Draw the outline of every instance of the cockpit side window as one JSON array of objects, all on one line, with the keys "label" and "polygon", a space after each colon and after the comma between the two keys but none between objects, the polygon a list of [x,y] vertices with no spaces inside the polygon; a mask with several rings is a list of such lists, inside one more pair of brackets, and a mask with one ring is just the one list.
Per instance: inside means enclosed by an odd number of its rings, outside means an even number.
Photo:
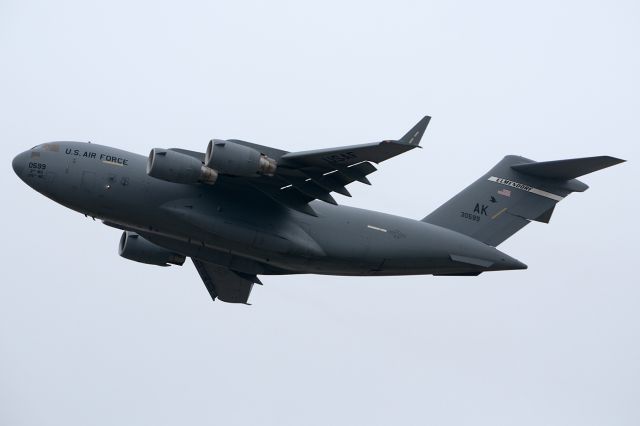
[{"label": "cockpit side window", "polygon": [[46,151],[59,152],[61,146],[57,143],[44,143],[35,146],[30,150],[35,151]]}]

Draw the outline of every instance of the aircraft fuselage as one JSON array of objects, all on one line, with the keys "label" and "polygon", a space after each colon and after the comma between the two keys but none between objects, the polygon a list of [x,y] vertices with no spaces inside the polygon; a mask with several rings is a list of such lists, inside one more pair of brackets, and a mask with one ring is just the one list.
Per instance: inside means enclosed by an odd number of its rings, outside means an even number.
[{"label": "aircraft fuselage", "polygon": [[54,142],[40,145],[18,155],[13,162],[14,169],[20,178],[32,188],[62,205],[118,228],[135,231],[154,243],[183,254],[252,274],[306,273],[344,275],[470,274],[490,270],[523,269],[525,265],[492,247],[460,233],[421,221],[345,206],[338,206],[319,201],[311,202],[317,217],[286,207],[254,188],[236,184],[232,177],[222,179],[214,185],[172,183],[148,176],[146,172],[147,157],[118,149],[91,143],[73,142]]}]

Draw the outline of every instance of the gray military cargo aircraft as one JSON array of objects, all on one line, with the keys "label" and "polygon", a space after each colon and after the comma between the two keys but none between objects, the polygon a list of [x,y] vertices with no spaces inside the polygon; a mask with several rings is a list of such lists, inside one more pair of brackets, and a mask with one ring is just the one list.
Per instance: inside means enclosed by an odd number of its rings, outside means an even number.
[{"label": "gray military cargo aircraft", "polygon": [[345,186],[355,181],[370,184],[367,176],[376,170],[374,165],[418,147],[431,117],[424,117],[402,139],[295,153],[238,140],[210,140],[205,153],[174,148],[168,149],[153,148],[148,157],[93,143],[71,142],[46,142],[16,156],[12,168],[24,182],[47,197],[71,209],[102,220],[104,224],[124,231],[119,244],[119,255],[130,260],[159,266],[182,265],[189,256],[212,298],[232,303],[247,303],[253,285],[260,282],[258,275],[301,274],[305,273],[352,276],[375,276],[429,274],[443,276],[474,276],[486,271],[526,269],[526,265],[495,248],[531,221],[548,223],[557,202],[572,192],[583,192],[589,187],[575,178],[625,161],[607,156],[540,162],[517,156],[507,156],[479,179],[420,221],[336,204],[331,192],[351,196]]}]

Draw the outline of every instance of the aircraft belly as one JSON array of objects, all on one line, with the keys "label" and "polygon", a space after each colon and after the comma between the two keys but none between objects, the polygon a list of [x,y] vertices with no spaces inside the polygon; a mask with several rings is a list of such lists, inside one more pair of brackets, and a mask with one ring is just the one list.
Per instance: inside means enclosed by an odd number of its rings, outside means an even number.
[{"label": "aircraft belly", "polygon": [[[447,273],[465,273],[489,270],[502,261],[501,253],[492,247],[477,241],[469,237],[441,227],[400,217],[343,206],[313,206],[322,213],[316,218],[302,218],[303,226],[321,246],[327,255],[327,259],[316,267],[315,273],[354,275],[401,275]],[[466,259],[478,259],[474,262],[464,261]]]},{"label": "aircraft belly", "polygon": [[256,208],[244,207],[240,208],[235,204],[226,204],[223,197],[217,198],[209,197],[174,200],[163,204],[161,210],[164,216],[164,222],[170,234],[181,236],[197,244],[233,253],[276,265],[281,268],[296,270],[307,270],[314,259],[325,255],[322,249],[298,226],[294,222],[280,220],[276,217],[271,217],[269,210],[260,215],[255,215]]}]

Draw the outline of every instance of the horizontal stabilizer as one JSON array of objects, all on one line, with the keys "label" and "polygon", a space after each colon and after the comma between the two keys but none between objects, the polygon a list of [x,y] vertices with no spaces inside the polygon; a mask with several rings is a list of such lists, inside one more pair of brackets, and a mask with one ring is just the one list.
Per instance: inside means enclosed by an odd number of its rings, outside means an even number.
[{"label": "horizontal stabilizer", "polygon": [[609,156],[598,156],[591,157],[540,162],[535,162],[522,164],[518,164],[511,166],[512,169],[525,174],[542,178],[552,179],[567,180],[573,179],[626,161]]},{"label": "horizontal stabilizer", "polygon": [[[532,221],[548,223],[554,211],[555,205],[572,192],[583,192],[589,187],[575,178],[625,161],[613,157],[603,156],[542,162],[538,162],[517,156],[507,156],[483,176],[422,220],[472,237],[489,245],[497,246]],[[452,259],[460,262],[473,263],[474,259]]]}]

